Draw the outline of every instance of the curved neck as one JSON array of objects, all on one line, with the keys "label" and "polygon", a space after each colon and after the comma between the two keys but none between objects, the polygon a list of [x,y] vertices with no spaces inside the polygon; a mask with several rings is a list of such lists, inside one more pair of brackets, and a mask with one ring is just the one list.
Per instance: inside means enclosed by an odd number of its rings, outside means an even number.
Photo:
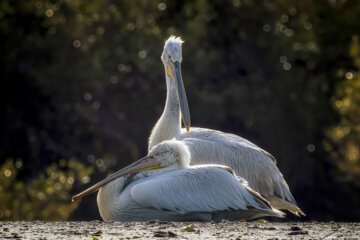
[{"label": "curved neck", "polygon": [[167,92],[167,96],[164,110],[162,116],[163,116],[175,119],[180,123],[179,104],[178,100],[178,96],[177,91],[172,79],[167,75],[166,76]]},{"label": "curved neck", "polygon": [[180,111],[177,92],[176,87],[173,82],[171,78],[167,75],[165,70],[166,81],[167,87],[167,95],[165,107],[163,112],[161,116],[152,130],[149,140],[148,151],[154,146],[163,141],[168,140],[179,137],[181,132],[181,120]]}]

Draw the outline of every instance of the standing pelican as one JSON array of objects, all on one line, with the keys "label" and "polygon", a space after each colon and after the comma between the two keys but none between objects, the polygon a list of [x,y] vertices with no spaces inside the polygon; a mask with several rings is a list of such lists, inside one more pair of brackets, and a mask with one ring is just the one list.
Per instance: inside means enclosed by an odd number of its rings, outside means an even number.
[{"label": "standing pelican", "polygon": [[270,204],[256,192],[249,188],[245,180],[235,175],[231,168],[219,165],[207,165],[189,166],[190,160],[190,152],[184,143],[173,139],[159,144],[150,151],[147,156],[113,174],[79,194],[74,196],[73,200],[83,197],[98,190],[97,201],[100,214],[104,221],[118,220],[123,221],[146,221],[156,219],[166,221],[219,221],[223,219],[234,220],[244,220],[267,216],[283,217],[284,214],[280,211],[272,208]]},{"label": "standing pelican", "polygon": [[[244,178],[248,181],[250,187],[258,192],[268,200],[274,208],[287,210],[298,216],[305,215],[297,205],[282,174],[277,167],[275,158],[269,153],[247,140],[239,136],[210,129],[202,128],[190,128],[190,116],[184,87],[181,74],[181,68],[182,54],[181,45],[183,41],[179,38],[172,36],[165,42],[164,49],[161,58],[164,63],[167,88],[167,96],[164,111],[154,127],[149,138],[149,150],[160,142],[174,138],[180,140],[187,145],[190,150],[192,157],[192,164],[214,163],[228,166],[235,170],[236,174]],[[186,129],[181,129],[181,115]]]}]

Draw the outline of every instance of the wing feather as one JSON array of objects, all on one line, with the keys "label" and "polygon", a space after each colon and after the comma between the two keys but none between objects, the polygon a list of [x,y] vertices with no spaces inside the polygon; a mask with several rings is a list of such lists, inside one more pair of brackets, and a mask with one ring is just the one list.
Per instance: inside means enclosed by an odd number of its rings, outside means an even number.
[{"label": "wing feather", "polygon": [[236,174],[246,179],[249,183],[250,187],[267,198],[277,197],[296,205],[296,202],[291,193],[287,184],[275,163],[275,158],[264,150],[247,140],[239,136],[214,130],[202,128],[192,128],[189,133],[183,131],[180,139],[190,148],[191,156],[191,163],[195,165],[198,164],[212,163],[221,164],[228,166],[235,170]]},{"label": "wing feather", "polygon": [[251,192],[248,191],[248,187],[243,183],[237,180],[232,174],[225,170],[214,167],[208,168],[192,168],[175,170],[158,174],[138,183],[131,188],[131,196],[134,201],[145,207],[173,211],[183,214],[194,212],[209,212],[237,210],[246,210],[249,208],[254,208],[267,210],[272,210],[270,206]]}]

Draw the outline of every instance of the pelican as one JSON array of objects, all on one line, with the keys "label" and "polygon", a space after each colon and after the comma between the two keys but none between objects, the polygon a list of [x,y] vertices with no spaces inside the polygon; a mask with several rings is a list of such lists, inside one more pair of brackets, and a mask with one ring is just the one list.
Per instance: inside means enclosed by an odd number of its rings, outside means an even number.
[{"label": "pelican", "polygon": [[[251,142],[239,136],[232,134],[210,129],[192,127],[190,132],[190,115],[185,90],[182,79],[181,71],[182,53],[181,45],[184,42],[178,37],[171,36],[165,43],[164,49],[161,58],[165,68],[165,72],[167,89],[167,96],[164,111],[154,127],[149,138],[148,150],[150,151],[154,146],[163,141],[175,138],[182,141],[189,149],[192,156],[191,160],[192,164],[198,164],[211,163],[225,165],[235,170],[236,174],[244,178],[248,181],[250,187],[267,199],[274,208],[287,210],[298,216],[305,215],[297,205],[282,174],[277,167],[275,158],[269,153]],[[181,116],[185,125],[185,129],[181,129]]]},{"label": "pelican", "polygon": [[244,220],[267,216],[283,217],[284,213],[274,208],[259,194],[250,188],[244,179],[235,175],[234,171],[228,167],[220,165],[207,165],[189,166],[191,156],[188,148],[183,142],[173,139],[158,144],[149,152],[147,156],[120,170],[77,195],[73,196],[73,200],[83,197],[98,190],[97,201],[100,214],[104,221],[147,221],[151,220],[174,221],[219,221],[223,219],[232,220]]}]

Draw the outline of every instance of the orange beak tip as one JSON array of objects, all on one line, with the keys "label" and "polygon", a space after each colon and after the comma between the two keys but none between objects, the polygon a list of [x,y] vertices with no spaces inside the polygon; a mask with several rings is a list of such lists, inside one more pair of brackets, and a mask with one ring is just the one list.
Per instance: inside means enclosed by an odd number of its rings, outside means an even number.
[{"label": "orange beak tip", "polygon": [[186,126],[187,133],[188,132],[190,131],[190,126]]}]

